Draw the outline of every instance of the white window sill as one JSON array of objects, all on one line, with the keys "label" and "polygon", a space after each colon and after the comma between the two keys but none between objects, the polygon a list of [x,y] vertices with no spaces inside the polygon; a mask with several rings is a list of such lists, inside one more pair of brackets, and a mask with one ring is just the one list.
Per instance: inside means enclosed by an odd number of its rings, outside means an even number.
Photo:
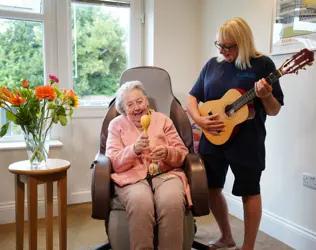
[{"label": "white window sill", "polygon": [[[26,145],[24,141],[20,141],[22,142],[0,142],[0,151],[6,151],[17,150],[26,149]],[[59,148],[63,147],[63,143],[61,141],[57,140],[51,140],[50,143],[50,148]]]}]

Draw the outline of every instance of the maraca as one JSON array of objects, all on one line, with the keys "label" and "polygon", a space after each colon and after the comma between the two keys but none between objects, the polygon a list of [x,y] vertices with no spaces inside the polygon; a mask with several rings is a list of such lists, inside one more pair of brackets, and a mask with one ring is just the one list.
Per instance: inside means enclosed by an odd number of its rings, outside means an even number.
[{"label": "maraca", "polygon": [[143,115],[141,118],[141,124],[144,130],[144,133],[147,134],[148,128],[150,124],[150,116],[148,115]]}]

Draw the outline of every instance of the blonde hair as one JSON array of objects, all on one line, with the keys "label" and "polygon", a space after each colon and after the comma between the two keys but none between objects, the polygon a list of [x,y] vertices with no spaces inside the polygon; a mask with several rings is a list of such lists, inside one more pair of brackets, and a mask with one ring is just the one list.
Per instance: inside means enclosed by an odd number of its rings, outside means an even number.
[{"label": "blonde hair", "polygon": [[[229,20],[222,24],[218,31],[217,36],[217,41],[228,41],[232,42],[236,44],[238,49],[238,55],[235,61],[235,64],[237,68],[244,70],[248,67],[251,67],[250,60],[252,58],[259,58],[263,54],[256,50],[254,43],[252,31],[246,21],[243,18],[239,17],[237,18],[233,18]],[[217,58],[217,61],[220,62],[224,61],[224,56],[220,54]]]},{"label": "blonde hair", "polygon": [[132,92],[134,90],[139,90],[147,99],[146,94],[143,84],[139,81],[128,81],[121,85],[121,87],[117,90],[116,94],[116,98],[115,105],[118,112],[123,115],[127,115],[126,114],[124,107],[124,94],[128,92]]}]

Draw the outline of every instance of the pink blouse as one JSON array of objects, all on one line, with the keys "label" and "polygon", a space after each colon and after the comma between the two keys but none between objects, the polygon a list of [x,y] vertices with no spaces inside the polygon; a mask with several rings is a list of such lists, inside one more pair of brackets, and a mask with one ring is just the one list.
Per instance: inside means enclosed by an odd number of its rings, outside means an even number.
[{"label": "pink blouse", "polygon": [[[144,154],[138,156],[133,149],[135,142],[142,132],[138,130],[134,124],[124,115],[120,115],[111,121],[108,128],[108,136],[106,146],[106,156],[110,158],[114,171],[110,176],[117,185],[122,186],[135,183],[147,177],[147,166],[146,162],[149,157]],[[178,176],[182,181],[187,201],[189,206],[192,206],[192,202],[190,193],[190,189],[185,174],[181,168],[188,153],[188,150],[182,141],[171,119],[162,113],[156,112],[152,112],[150,125],[148,129],[148,135],[151,147],[162,145],[166,146],[168,151],[166,160],[159,163],[160,171]]]}]

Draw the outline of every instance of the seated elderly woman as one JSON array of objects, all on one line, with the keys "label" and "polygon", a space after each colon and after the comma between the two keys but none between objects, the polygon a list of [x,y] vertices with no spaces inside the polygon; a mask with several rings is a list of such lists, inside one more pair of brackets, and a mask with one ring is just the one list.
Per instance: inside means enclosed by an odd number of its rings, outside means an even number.
[{"label": "seated elderly woman", "polygon": [[[138,81],[124,83],[117,92],[116,103],[116,108],[121,115],[111,121],[108,128],[108,136],[106,146],[106,155],[110,158],[114,171],[111,177],[115,184],[115,193],[126,210],[129,224],[130,244],[130,249],[154,249],[154,226],[158,224],[158,249],[178,250],[182,249],[183,239],[183,226],[185,207],[192,205],[189,189],[185,175],[181,168],[183,164],[188,151],[177,132],[175,127],[170,118],[161,113],[150,110],[148,101],[142,83]],[[147,133],[144,133],[141,123],[141,117],[150,113],[151,121]],[[158,171],[154,171],[156,175],[152,176],[149,168],[157,166]]]}]

